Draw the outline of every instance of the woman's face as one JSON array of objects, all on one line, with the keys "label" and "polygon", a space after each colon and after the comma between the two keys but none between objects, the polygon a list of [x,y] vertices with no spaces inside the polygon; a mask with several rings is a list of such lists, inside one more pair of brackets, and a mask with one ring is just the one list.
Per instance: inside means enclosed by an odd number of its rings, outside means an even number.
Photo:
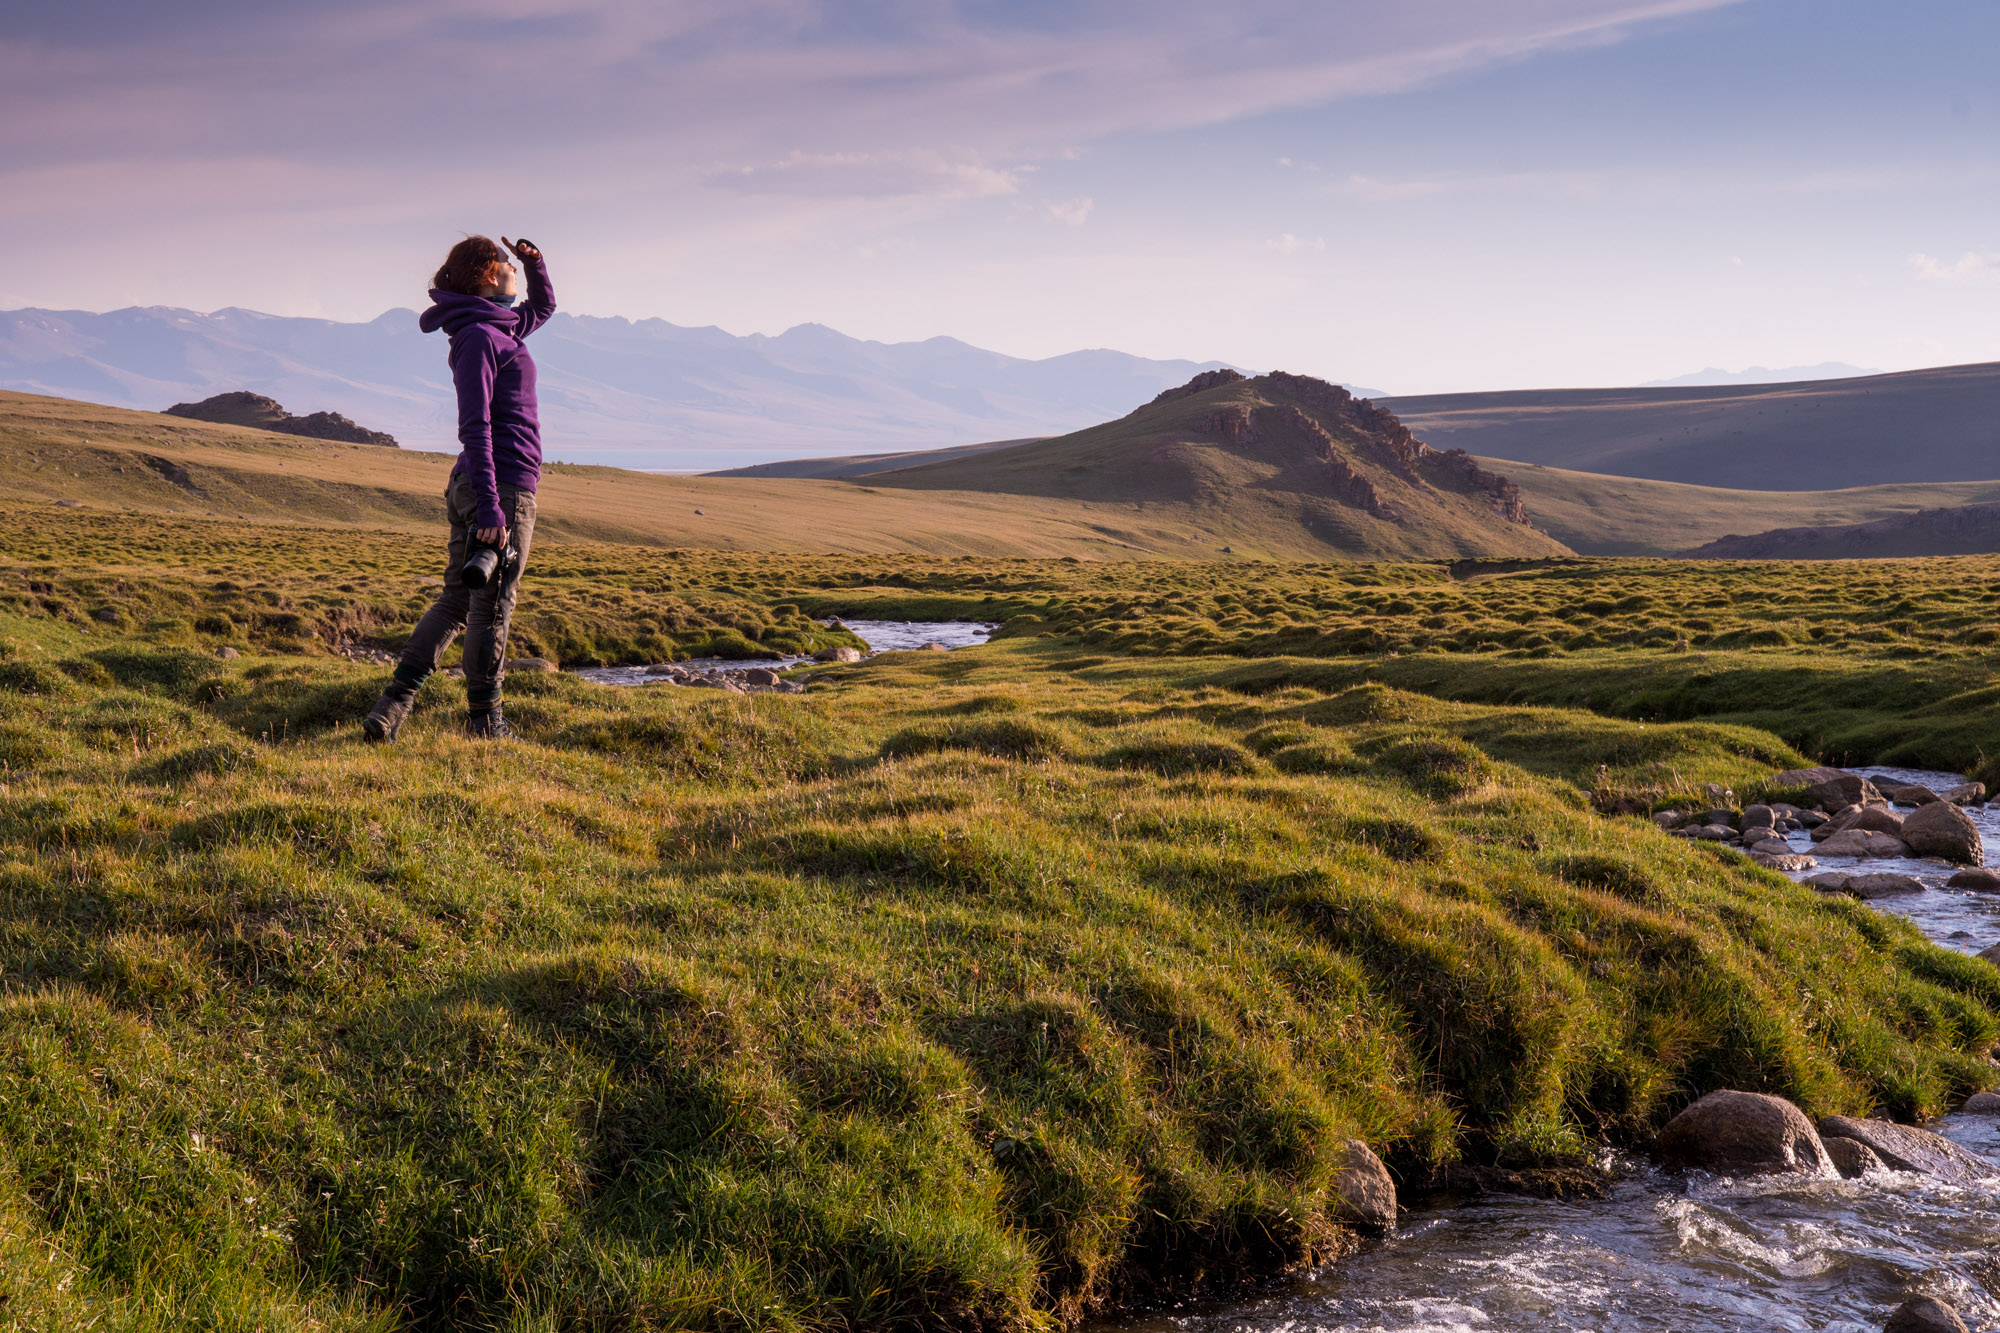
[{"label": "woman's face", "polygon": [[493,283],[489,284],[492,290],[480,294],[500,297],[510,297],[518,295],[518,278],[515,265],[508,261],[501,261],[494,270],[495,276]]}]

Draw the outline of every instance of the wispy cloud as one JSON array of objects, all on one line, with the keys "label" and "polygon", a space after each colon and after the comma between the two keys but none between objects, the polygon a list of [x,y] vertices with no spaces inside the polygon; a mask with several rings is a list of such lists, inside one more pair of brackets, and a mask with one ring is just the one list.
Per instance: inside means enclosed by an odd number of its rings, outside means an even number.
[{"label": "wispy cloud", "polygon": [[1909,263],[1919,278],[1924,280],[1950,282],[1984,281],[2000,277],[2000,252],[1967,252],[1955,261],[1948,262],[1923,253],[1915,253],[1909,256]]},{"label": "wispy cloud", "polygon": [[1326,249],[1325,239],[1320,237],[1302,238],[1291,233],[1284,233],[1264,241],[1264,249],[1272,253],[1289,256],[1304,253],[1323,253]]},{"label": "wispy cloud", "polygon": [[989,167],[971,155],[960,157],[925,151],[814,153],[795,152],[767,165],[714,170],[704,178],[704,183],[746,193],[848,198],[971,198],[1012,194],[1018,191],[1022,172]]},{"label": "wispy cloud", "polygon": [[1089,218],[1094,208],[1094,200],[1090,197],[1086,196],[1066,201],[1054,202],[1048,205],[1049,216],[1055,220],[1071,227],[1081,227]]}]

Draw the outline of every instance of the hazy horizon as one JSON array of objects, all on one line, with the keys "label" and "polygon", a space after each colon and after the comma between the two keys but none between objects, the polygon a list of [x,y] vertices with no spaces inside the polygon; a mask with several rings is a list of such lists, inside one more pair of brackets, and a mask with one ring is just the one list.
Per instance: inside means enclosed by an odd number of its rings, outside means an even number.
[{"label": "hazy horizon", "polygon": [[426,275],[464,231],[531,235],[548,250],[566,311],[767,334],[808,323],[891,344],[944,336],[1026,359],[1090,348],[1301,371],[1403,394],[1639,384],[1716,367],[1850,365],[1893,370],[2000,359],[1991,309],[2000,275],[2000,179],[1987,150],[2000,117],[1981,55],[2000,34],[2000,10],[1952,0],[1912,10],[1873,0],[1421,0],[1398,6],[1295,0],[1235,7],[919,0],[888,10],[789,0],[718,6],[626,0],[513,0],[494,8],[368,0],[309,11],[205,0],[165,10],[128,0],[13,12],[0,46],[0,216],[18,261],[0,271],[0,309],[232,308],[354,321],[421,304]]}]

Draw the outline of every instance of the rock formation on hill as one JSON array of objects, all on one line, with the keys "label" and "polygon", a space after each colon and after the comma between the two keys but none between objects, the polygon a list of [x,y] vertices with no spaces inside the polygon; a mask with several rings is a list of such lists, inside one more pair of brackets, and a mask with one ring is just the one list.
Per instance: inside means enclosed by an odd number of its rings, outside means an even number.
[{"label": "rock formation on hill", "polygon": [[1118,420],[1069,435],[868,474],[869,485],[1034,495],[1122,506],[1191,508],[1213,518],[1216,532],[1273,550],[1326,549],[1353,556],[1560,555],[1567,549],[1531,527],[1519,488],[1458,450],[1440,452],[1423,444],[1389,411],[1325,380],[1279,372],[1250,378],[1223,368],[1202,373]]},{"label": "rock formation on hill", "polygon": [[1987,503],[1925,510],[1859,524],[1775,529],[1748,536],[1728,536],[1680,553],[1683,557],[1701,559],[1785,559],[1804,560],[1889,558],[2000,552],[2000,504]]},{"label": "rock formation on hill", "polygon": [[245,390],[219,394],[195,403],[180,403],[166,409],[167,414],[216,423],[250,427],[321,440],[382,446],[394,448],[399,446],[392,435],[363,428],[341,414],[323,411],[301,416],[290,415],[277,401]]}]

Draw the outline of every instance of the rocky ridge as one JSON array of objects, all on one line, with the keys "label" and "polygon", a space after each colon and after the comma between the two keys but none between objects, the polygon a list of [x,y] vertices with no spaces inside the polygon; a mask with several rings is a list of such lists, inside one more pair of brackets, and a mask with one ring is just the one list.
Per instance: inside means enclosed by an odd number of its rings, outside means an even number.
[{"label": "rocky ridge", "polygon": [[178,403],[164,410],[169,415],[222,424],[244,426],[313,439],[395,448],[400,446],[392,435],[364,428],[338,412],[322,411],[300,416],[292,415],[273,399],[246,391],[225,392],[194,403]]}]

